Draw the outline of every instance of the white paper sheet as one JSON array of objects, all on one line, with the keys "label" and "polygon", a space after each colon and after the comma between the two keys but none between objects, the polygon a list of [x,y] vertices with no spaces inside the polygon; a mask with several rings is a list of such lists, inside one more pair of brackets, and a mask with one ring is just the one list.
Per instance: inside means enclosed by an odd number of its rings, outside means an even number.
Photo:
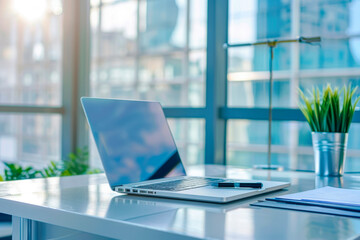
[{"label": "white paper sheet", "polygon": [[343,205],[360,207],[360,190],[349,189],[329,187],[324,187],[316,189],[292,194],[285,195],[277,197],[276,199],[283,199],[298,200],[312,202],[316,202],[329,203]]}]

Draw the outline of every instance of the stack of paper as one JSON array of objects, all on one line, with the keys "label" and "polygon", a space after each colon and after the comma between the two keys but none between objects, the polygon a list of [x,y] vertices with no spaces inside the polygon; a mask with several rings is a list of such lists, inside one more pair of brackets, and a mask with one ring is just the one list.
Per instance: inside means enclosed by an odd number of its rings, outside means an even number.
[{"label": "stack of paper", "polygon": [[268,207],[286,209],[311,212],[321,213],[335,215],[354,217],[360,217],[360,190],[347,189],[330,187],[324,187],[317,189],[291,194],[281,196],[274,198],[267,198],[266,201],[260,201],[250,205],[255,206]]},{"label": "stack of paper", "polygon": [[353,206],[360,207],[360,190],[347,189],[341,188],[328,187],[320,188],[303,192],[276,197],[275,199],[283,200],[295,200],[309,202],[314,202],[334,204],[349,206]]}]

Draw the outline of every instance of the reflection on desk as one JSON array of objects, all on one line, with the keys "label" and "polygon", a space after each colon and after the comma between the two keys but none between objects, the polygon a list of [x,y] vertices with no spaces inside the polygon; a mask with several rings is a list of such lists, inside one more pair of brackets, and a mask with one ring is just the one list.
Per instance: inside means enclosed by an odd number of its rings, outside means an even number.
[{"label": "reflection on desk", "polygon": [[[277,181],[290,181],[293,185],[288,189],[227,204],[217,204],[136,196],[129,196],[113,192],[108,186],[104,175],[82,176],[82,180],[75,183],[70,180],[56,178],[30,182],[36,191],[23,193],[11,191],[10,185],[18,184],[17,189],[21,188],[21,181],[6,186],[9,190],[10,196],[1,191],[3,195],[0,199],[0,212],[16,215],[15,224],[19,224],[19,220],[26,220],[33,224],[38,224],[36,228],[38,239],[44,239],[56,236],[51,234],[64,232],[68,234],[72,233],[76,236],[85,236],[89,239],[99,239],[99,237],[125,239],[189,239],[200,238],[223,239],[285,239],[294,238],[307,239],[311,238],[324,239],[347,239],[360,235],[360,220],[358,219],[282,210],[250,207],[249,204],[259,199],[313,189],[318,181],[312,173],[286,172],[270,172],[262,170],[244,170],[229,168],[224,171],[225,177],[260,180],[270,179]],[[345,175],[340,182],[343,187],[352,188],[360,185],[360,175]],[[199,166],[189,172],[203,171]],[[338,184],[338,181],[326,181],[330,183]]]},{"label": "reflection on desk", "polygon": [[340,218],[330,218],[323,215],[317,216],[310,216],[310,214],[284,211],[278,211],[275,213],[268,209],[261,209],[261,211],[256,211],[238,203],[222,204],[223,205],[204,203],[198,203],[186,201],[160,199],[132,196],[116,196],[112,200],[106,217],[113,217],[114,212],[125,205],[132,206],[150,206],[163,209],[156,214],[126,219],[130,222],[167,231],[172,231],[201,238],[222,239],[284,239],[284,236],[301,236],[307,237],[319,235],[318,230],[325,226],[329,231],[321,232],[321,239],[340,239],[352,232],[356,232],[355,226],[352,222],[358,222],[357,232],[359,232],[360,221],[354,219]]}]

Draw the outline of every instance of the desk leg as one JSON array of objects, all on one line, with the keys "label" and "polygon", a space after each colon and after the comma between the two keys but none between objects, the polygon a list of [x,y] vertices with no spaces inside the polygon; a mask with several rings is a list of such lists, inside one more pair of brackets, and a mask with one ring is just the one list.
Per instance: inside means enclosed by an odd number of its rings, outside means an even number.
[{"label": "desk leg", "polygon": [[36,223],[36,222],[29,219],[13,216],[12,219],[12,239],[15,240],[31,240],[36,239],[36,231],[34,231]]},{"label": "desk leg", "polygon": [[97,235],[79,231],[59,226],[46,223],[24,218],[13,216],[12,219],[12,230],[13,228],[12,237],[13,240],[35,240],[58,239],[63,239],[76,240],[80,239],[93,240],[109,240],[109,238],[104,237]]}]

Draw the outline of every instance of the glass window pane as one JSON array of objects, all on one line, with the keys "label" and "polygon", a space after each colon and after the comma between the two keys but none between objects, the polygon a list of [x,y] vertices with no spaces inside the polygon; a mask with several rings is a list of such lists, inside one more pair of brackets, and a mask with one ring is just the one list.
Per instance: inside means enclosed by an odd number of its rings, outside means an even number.
[{"label": "glass window pane", "polygon": [[[102,5],[94,4],[91,10],[91,28],[92,32],[91,47],[91,77],[90,90],[91,96],[152,100],[160,101],[163,106],[190,106],[194,107],[205,106],[206,36],[206,21],[207,5],[205,0],[138,0],[126,0],[124,1],[115,1]],[[118,21],[114,21],[114,15],[118,18]],[[158,11],[159,7],[165,11]]]},{"label": "glass window pane", "polygon": [[190,20],[189,26],[190,24],[189,35],[189,42],[190,48],[197,49],[202,48],[206,48],[207,34],[207,10],[206,12],[207,6],[207,1],[205,0],[190,0]]},{"label": "glass window pane", "polygon": [[204,81],[205,76],[206,72],[205,73],[206,67],[206,52],[204,51],[191,51],[189,55],[189,67],[188,65],[189,71],[189,77],[192,78],[196,78],[200,77],[199,80]]},{"label": "glass window pane", "polygon": [[[358,70],[360,66],[360,20],[359,16],[360,1],[313,1],[309,0],[291,1],[273,1],[267,0],[251,1],[246,4],[240,1],[229,0],[229,43],[236,43],[252,42],[258,39],[270,38],[304,36],[308,37],[321,36],[322,40],[320,44],[281,44],[276,47],[273,61],[274,73],[273,106],[284,108],[297,108],[298,97],[297,88],[304,90],[311,89],[315,86],[322,88],[330,83],[334,87],[342,87],[349,84],[356,86],[360,85]],[[233,107],[268,108],[269,74],[269,51],[267,46],[249,47],[232,48],[228,50],[228,106]],[[313,170],[313,155],[310,130],[306,122],[273,122],[273,146],[272,163],[282,165],[286,169]],[[266,164],[267,158],[267,140],[268,124],[264,121],[230,120],[228,130],[228,163],[248,167],[258,164]],[[360,155],[357,148],[356,133],[353,140],[349,140],[349,149],[346,167],[346,171],[360,171],[360,165],[355,159]],[[351,128],[357,128],[357,122]]]},{"label": "glass window pane", "polygon": [[[100,38],[94,43],[98,43],[98,47],[97,51],[100,56],[114,57],[119,56],[130,54],[134,54],[136,50],[136,45],[137,33],[136,29],[137,23],[137,2],[134,0],[127,0],[125,1],[117,1],[116,3],[104,5],[101,9],[101,27],[100,32],[98,29],[98,36],[94,36]],[[98,17],[95,12],[91,15],[96,14],[92,18]],[[97,27],[95,25],[93,28]]]},{"label": "glass window pane", "polygon": [[267,153],[266,155],[267,147],[266,148],[267,140],[267,123],[263,121],[234,120],[229,120],[227,130],[227,164],[232,165],[239,166],[245,168],[251,168],[255,165],[261,165],[267,163]]},{"label": "glass window pane", "polygon": [[192,165],[204,164],[204,157],[205,127],[205,121],[201,119],[168,119],[168,122],[177,146],[182,160],[187,166]]},{"label": "glass window pane", "polygon": [[184,48],[186,45],[186,39],[187,31],[186,27],[187,5],[187,0],[140,0],[140,21],[139,25],[140,39],[140,47],[141,51],[168,51],[174,49]]},{"label": "glass window pane", "polygon": [[0,1],[0,92],[2,93],[0,99],[0,104],[50,105],[57,106],[61,104],[61,91],[62,81],[61,77],[62,47],[62,0],[55,0],[51,1],[38,1],[34,4],[29,1],[17,1],[23,4],[16,4],[16,1]]},{"label": "glass window pane", "polygon": [[341,68],[349,68],[360,67],[360,49],[359,45],[360,41],[360,38],[336,39],[329,39],[323,38],[321,42],[321,46],[313,46],[305,44],[302,44],[300,50],[300,69],[318,69]]},{"label": "glass window pane", "polygon": [[[331,68],[360,67],[360,50],[359,45],[360,39],[351,37],[351,35],[356,35],[360,33],[360,21],[359,16],[360,4],[360,0],[348,1],[319,1],[301,0],[300,22],[301,34],[304,36],[322,36],[321,47],[316,48],[306,45],[301,45],[301,55],[300,64],[302,69]],[[309,51],[311,47],[311,52]]]},{"label": "glass window pane", "polygon": [[[290,122],[274,121],[272,127],[272,153],[271,158],[272,164],[281,166],[285,169],[295,170],[314,171],[314,158],[313,154],[311,132],[307,122]],[[227,153],[227,164],[239,166],[246,168],[251,168],[257,165],[267,165],[267,156],[268,122],[264,121],[240,120],[228,120]],[[360,123],[353,123],[350,130],[347,156],[345,164],[345,172],[360,172],[360,163],[358,159],[360,156],[360,136],[358,136],[360,132]]]},{"label": "glass window pane", "polygon": [[[91,7],[90,12],[90,17],[91,37],[91,57],[94,59],[98,59],[100,55],[100,51],[99,53],[100,47],[100,29],[101,31],[100,24],[101,20],[100,19],[100,12],[98,7]],[[96,0],[99,1],[101,0]]]},{"label": "glass window pane", "polygon": [[47,164],[51,161],[60,161],[61,131],[61,116],[53,114],[14,114],[0,113],[0,161],[11,162],[24,163],[24,165],[39,166],[41,167]]},{"label": "glass window pane", "polygon": [[229,3],[229,43],[240,43],[253,42],[260,39],[285,37],[289,37],[291,33],[291,1],[281,1],[259,0],[250,0],[246,1],[230,0]]},{"label": "glass window pane", "polygon": [[92,134],[90,132],[89,137],[89,161],[91,168],[95,168],[103,170],[103,166],[101,162],[101,159],[98,152],[94,139]]},{"label": "glass window pane", "polygon": [[[269,107],[269,80],[251,80],[247,81],[228,81],[228,105],[231,107],[255,107],[265,108]],[[289,79],[283,79],[279,80],[275,79],[273,85],[273,99],[272,101],[273,107],[278,107],[283,108],[290,107],[290,97],[291,99]]]},{"label": "glass window pane", "polygon": [[99,5],[100,4],[100,0],[90,0],[90,3],[91,7],[95,7]]},{"label": "glass window pane", "polygon": [[[269,107],[269,48],[266,46],[257,46],[255,47],[242,47],[229,49],[228,62],[228,105],[232,107]],[[290,99],[292,95],[289,93],[290,87],[290,54],[291,50],[289,45],[284,44],[275,48],[274,53],[273,67],[274,71],[273,76],[274,80],[273,93],[273,107],[290,107],[291,104]]]},{"label": "glass window pane", "polygon": [[323,1],[301,0],[300,13],[300,22],[301,34],[304,36],[310,36],[314,35],[319,36],[330,36],[354,34],[360,34],[360,21],[359,17],[360,7],[360,0],[349,0],[341,1],[337,0],[333,1]]},{"label": "glass window pane", "polygon": [[140,82],[156,84],[156,82],[169,81],[175,81],[180,78],[184,78],[184,55],[174,54],[173,55],[161,57],[142,57],[140,60],[139,78]]},{"label": "glass window pane", "polygon": [[90,91],[91,96],[102,97],[111,97],[134,98],[137,96],[136,89],[134,89],[135,67],[135,61],[131,58],[126,59],[124,58],[120,60],[106,61],[93,61],[92,64],[90,78],[90,82],[91,86]]},{"label": "glass window pane", "polygon": [[[228,72],[231,73],[237,72],[264,71],[269,71],[269,55],[269,47],[264,45],[265,46],[245,47],[230,48],[228,51]],[[291,64],[291,49],[289,44],[283,44],[278,46],[274,48],[273,71],[279,71],[290,70]]]}]

